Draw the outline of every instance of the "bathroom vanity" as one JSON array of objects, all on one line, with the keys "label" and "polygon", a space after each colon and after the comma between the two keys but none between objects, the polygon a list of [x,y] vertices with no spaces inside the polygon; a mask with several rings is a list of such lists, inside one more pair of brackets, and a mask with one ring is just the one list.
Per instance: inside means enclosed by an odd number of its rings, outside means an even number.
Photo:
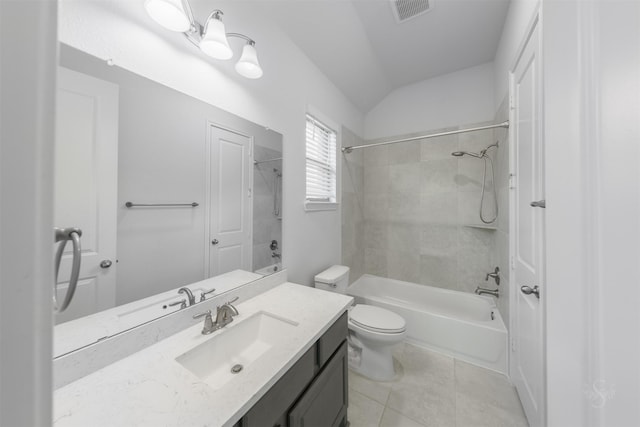
[{"label": "bathroom vanity", "polygon": [[353,298],[291,283],[283,283],[235,305],[240,314],[227,326],[209,335],[202,335],[202,321],[195,321],[186,329],[56,390],[54,396],[54,422],[56,426],[142,425],[209,426],[291,426],[312,425],[345,426],[347,418],[347,310]]},{"label": "bathroom vanity", "polygon": [[322,336],[242,418],[235,426],[242,427],[289,426],[317,425],[322,426],[346,426],[348,386],[347,333],[347,316],[345,312]]}]

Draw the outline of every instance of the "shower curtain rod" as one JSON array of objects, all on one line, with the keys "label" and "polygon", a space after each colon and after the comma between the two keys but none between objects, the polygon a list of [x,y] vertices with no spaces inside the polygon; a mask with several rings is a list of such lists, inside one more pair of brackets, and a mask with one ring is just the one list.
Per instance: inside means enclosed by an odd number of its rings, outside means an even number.
[{"label": "shower curtain rod", "polygon": [[497,124],[478,127],[445,132],[424,135],[413,137],[381,142],[378,143],[344,147],[341,149],[345,153],[351,153],[355,149],[366,148],[397,143],[437,137],[457,134],[503,127],[504,128],[509,128],[509,120],[501,123]]},{"label": "shower curtain rod", "polygon": [[276,158],[265,160],[259,160],[261,161],[254,160],[254,165],[258,165],[258,164],[270,162],[276,161],[283,160],[281,156],[280,158]]}]

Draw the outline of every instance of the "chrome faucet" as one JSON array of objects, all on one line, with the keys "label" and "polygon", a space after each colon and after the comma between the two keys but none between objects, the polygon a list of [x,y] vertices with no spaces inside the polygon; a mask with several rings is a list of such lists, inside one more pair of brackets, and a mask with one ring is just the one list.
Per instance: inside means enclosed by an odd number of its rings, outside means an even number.
[{"label": "chrome faucet", "polygon": [[479,295],[485,294],[489,294],[497,298],[499,298],[499,289],[492,290],[480,287],[479,285],[474,292]]},{"label": "chrome faucet", "polygon": [[218,329],[223,327],[233,321],[233,317],[239,314],[237,310],[231,303],[238,299],[237,296],[235,299],[222,305],[217,308],[216,320],[216,324],[218,327]]},{"label": "chrome faucet", "polygon": [[277,252],[273,251],[271,256],[273,257],[271,258],[276,258],[280,259],[281,258],[281,254]]},{"label": "chrome faucet", "polygon": [[493,278],[498,286],[500,285],[500,271],[499,267],[495,267],[495,268],[494,272],[487,273],[485,280],[486,281],[488,281],[490,277]]},{"label": "chrome faucet", "polygon": [[201,333],[205,335],[211,334],[213,332],[224,327],[233,321],[233,316],[239,315],[238,311],[231,303],[237,300],[238,297],[222,305],[217,307],[216,319],[214,323],[210,309],[202,313],[193,316],[194,319],[205,317],[204,325]]},{"label": "chrome faucet", "polygon": [[211,310],[206,310],[208,311],[193,316],[194,319],[199,319],[197,318],[205,317],[204,325],[201,334],[206,335],[210,334],[219,328],[216,328],[214,323],[212,319]]},{"label": "chrome faucet", "polygon": [[200,299],[200,302],[202,302],[206,300],[206,295],[213,293],[217,289],[213,288],[207,291],[202,291]]},{"label": "chrome faucet", "polygon": [[195,297],[190,289],[186,287],[183,287],[178,290],[179,295],[180,294],[186,294],[189,302],[189,306],[191,306],[195,304]]},{"label": "chrome faucet", "polygon": [[187,300],[183,299],[182,300],[170,303],[164,306],[163,307],[163,308],[172,307],[178,305],[180,305],[180,309],[182,309],[186,308],[186,301]]}]

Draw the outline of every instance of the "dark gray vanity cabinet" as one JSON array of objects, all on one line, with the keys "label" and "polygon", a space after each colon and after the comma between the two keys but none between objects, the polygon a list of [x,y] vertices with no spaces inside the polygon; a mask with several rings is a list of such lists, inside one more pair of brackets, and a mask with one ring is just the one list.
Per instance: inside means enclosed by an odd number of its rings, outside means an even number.
[{"label": "dark gray vanity cabinet", "polygon": [[347,381],[348,374],[347,355],[347,346],[345,341],[340,347],[321,372],[289,412],[288,419],[290,427],[333,427],[346,426],[348,388]]},{"label": "dark gray vanity cabinet", "polygon": [[329,329],[259,401],[250,409],[236,425],[238,427],[345,427],[347,423],[348,390],[347,327],[347,313],[344,313]]}]

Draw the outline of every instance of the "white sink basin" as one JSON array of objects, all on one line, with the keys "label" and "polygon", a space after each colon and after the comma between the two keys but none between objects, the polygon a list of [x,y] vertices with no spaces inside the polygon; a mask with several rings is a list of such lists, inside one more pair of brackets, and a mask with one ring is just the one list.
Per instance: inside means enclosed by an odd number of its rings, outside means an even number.
[{"label": "white sink basin", "polygon": [[[196,376],[215,389],[221,388],[233,379],[243,375],[245,368],[254,363],[269,352],[269,350],[286,341],[291,332],[297,327],[298,323],[261,311],[237,323],[232,323],[224,328],[220,333],[176,358],[176,361]],[[233,374],[232,369],[239,366],[243,368],[238,372]]]}]

